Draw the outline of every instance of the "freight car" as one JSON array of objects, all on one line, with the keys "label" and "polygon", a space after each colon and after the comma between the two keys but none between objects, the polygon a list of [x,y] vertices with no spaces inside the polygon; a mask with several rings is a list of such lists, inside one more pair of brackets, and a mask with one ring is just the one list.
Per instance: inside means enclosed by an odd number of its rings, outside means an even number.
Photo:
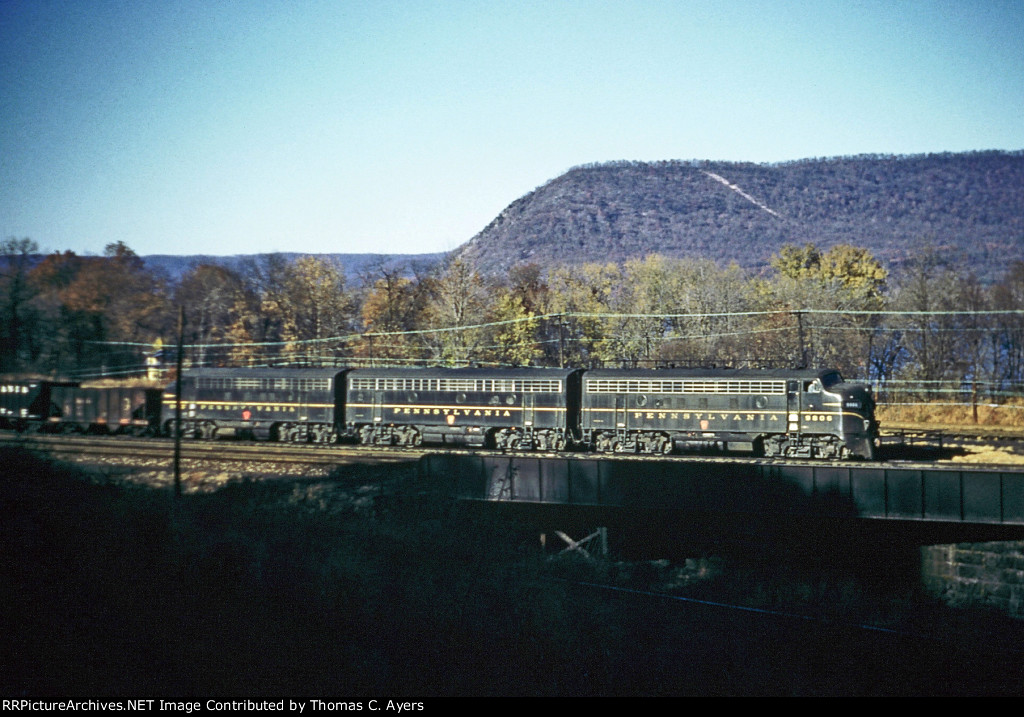
[{"label": "freight car", "polygon": [[584,444],[599,452],[671,453],[676,447],[741,447],[769,457],[873,458],[878,432],[871,393],[868,385],[845,383],[835,370],[752,371],[667,369],[663,370],[599,370],[586,372],[583,379],[582,424]]},{"label": "freight car", "polygon": [[63,386],[77,386],[73,383],[62,383],[39,379],[29,379],[27,380],[5,380],[0,383],[0,428],[23,431],[32,428],[38,428],[57,412],[52,399],[52,393],[55,388]]},{"label": "freight car", "polygon": [[127,433],[135,435],[157,435],[160,430],[160,389],[118,387],[84,388],[75,382],[42,380],[5,381],[0,384],[0,428],[22,431],[31,430],[52,432]]},{"label": "freight car", "polygon": [[43,430],[66,432],[125,434],[140,436],[158,435],[160,431],[160,409],[161,391],[157,389],[130,387],[85,388],[74,386],[62,386],[52,388],[52,402],[56,412],[47,419],[47,425]]}]

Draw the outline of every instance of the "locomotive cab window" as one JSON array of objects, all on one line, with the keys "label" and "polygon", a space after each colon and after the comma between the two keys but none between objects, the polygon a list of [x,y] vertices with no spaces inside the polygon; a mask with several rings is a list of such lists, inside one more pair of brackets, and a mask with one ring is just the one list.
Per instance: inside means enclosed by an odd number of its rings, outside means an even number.
[{"label": "locomotive cab window", "polygon": [[839,372],[834,371],[826,374],[821,378],[821,383],[825,389],[829,389],[833,386],[842,382],[842,378]]}]

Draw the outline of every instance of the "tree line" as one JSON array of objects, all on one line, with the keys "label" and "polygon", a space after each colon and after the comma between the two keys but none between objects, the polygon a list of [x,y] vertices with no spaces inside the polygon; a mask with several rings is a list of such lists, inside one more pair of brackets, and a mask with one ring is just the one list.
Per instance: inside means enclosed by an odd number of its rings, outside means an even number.
[{"label": "tree line", "polygon": [[867,379],[896,392],[901,386],[934,399],[949,391],[996,398],[1019,394],[1024,383],[1024,261],[1013,262],[998,282],[985,285],[937,250],[925,249],[910,257],[896,280],[867,249],[842,244],[823,251],[813,244],[784,246],[771,260],[771,272],[755,276],[735,265],[654,255],[628,261],[547,267],[520,263],[501,278],[488,278],[462,258],[428,268],[379,266],[350,282],[339,265],[314,257],[266,256],[232,269],[213,263],[197,263],[177,281],[156,273],[124,243],[110,244],[101,256],[79,256],[69,251],[42,255],[30,239],[9,239],[0,244],[0,371],[80,378],[144,375],[147,357],[173,363],[178,307],[185,308],[185,360],[195,366],[490,365],[507,366],[625,366],[836,367],[850,378]]}]

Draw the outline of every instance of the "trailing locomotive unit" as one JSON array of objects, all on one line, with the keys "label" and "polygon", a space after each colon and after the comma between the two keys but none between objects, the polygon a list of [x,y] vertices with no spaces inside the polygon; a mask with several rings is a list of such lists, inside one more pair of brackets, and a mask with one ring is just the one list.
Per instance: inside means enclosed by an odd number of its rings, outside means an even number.
[{"label": "trailing locomotive unit", "polygon": [[776,371],[667,369],[663,370],[599,370],[586,372],[583,379],[582,422],[584,441],[598,452],[671,453],[676,445],[727,448],[738,443],[768,457],[873,458],[878,432],[870,386],[845,382],[835,370],[810,370]]},{"label": "trailing locomotive unit", "polygon": [[363,444],[416,446],[422,442],[494,447],[502,449],[562,450],[579,438],[579,403],[581,370],[575,369],[493,369],[394,368],[355,370],[349,373],[345,412],[346,430],[355,434]]},{"label": "trailing locomotive unit", "polygon": [[[227,428],[238,435],[278,441],[328,443],[337,441],[346,370],[332,369],[225,369],[196,369],[185,372],[182,377],[182,434],[187,437],[212,439]],[[164,432],[172,436],[175,417],[175,385],[171,384],[165,391],[163,405]]]}]

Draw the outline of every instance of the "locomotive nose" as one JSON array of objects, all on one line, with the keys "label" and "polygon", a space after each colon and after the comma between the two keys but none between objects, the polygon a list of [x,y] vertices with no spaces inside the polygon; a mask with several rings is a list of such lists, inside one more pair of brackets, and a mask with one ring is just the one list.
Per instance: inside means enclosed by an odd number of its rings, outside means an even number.
[{"label": "locomotive nose", "polygon": [[861,412],[870,412],[874,405],[870,387],[866,385],[855,385],[847,387],[842,393],[843,397],[843,409]]}]

